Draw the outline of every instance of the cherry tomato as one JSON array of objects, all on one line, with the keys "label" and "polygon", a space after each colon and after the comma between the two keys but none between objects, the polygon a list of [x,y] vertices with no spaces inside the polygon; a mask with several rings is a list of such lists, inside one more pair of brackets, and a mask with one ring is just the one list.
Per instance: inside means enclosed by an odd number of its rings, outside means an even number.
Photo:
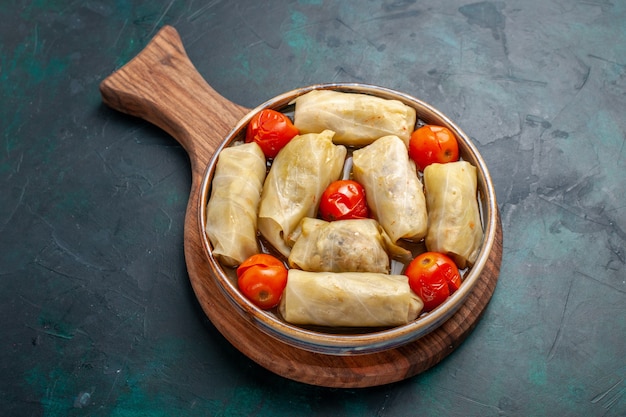
[{"label": "cherry tomato", "polygon": [[245,142],[256,142],[261,148],[267,158],[274,158],[283,147],[295,136],[299,134],[299,130],[296,128],[288,117],[282,113],[271,109],[264,109],[255,115],[249,123],[246,130],[246,137]]},{"label": "cherry tomato", "polygon": [[461,281],[460,273],[454,261],[447,256],[443,254],[435,252],[426,252],[419,255],[409,263],[405,272],[409,279],[409,284],[412,290],[421,298],[424,303],[424,311],[427,312],[432,310],[442,303],[460,287]]},{"label": "cherry tomato", "polygon": [[278,305],[287,282],[287,276],[288,272],[286,267],[280,260],[273,256],[268,254],[255,254],[246,260],[237,268],[238,286],[244,295],[257,306],[263,309],[270,309]]},{"label": "cherry tomato", "polygon": [[319,214],[321,218],[327,221],[366,218],[370,215],[366,200],[364,188],[358,182],[351,180],[339,180],[331,183],[324,191],[320,199]]},{"label": "cherry tomato", "polygon": [[423,171],[425,167],[433,163],[444,163],[457,161],[459,157],[458,143],[456,138],[452,132],[446,127],[433,125],[426,125],[419,128],[412,133],[409,143],[409,155],[417,165],[418,169]]}]

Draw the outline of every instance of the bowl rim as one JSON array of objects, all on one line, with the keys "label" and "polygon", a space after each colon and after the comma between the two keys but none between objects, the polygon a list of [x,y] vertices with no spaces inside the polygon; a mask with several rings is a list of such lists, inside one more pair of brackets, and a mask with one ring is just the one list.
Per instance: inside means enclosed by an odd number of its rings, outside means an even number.
[{"label": "bowl rim", "polygon": [[[368,354],[398,347],[418,339],[438,328],[458,311],[472,291],[486,264],[495,240],[497,225],[497,205],[495,191],[489,171],[479,151],[463,130],[444,114],[433,106],[415,97],[389,88],[363,83],[322,83],[307,86],[287,91],[268,100],[254,108],[241,118],[217,147],[204,172],[198,200],[198,222],[204,253],[211,265],[212,274],[206,279],[216,279],[219,288],[239,313],[248,317],[252,323],[265,333],[292,346],[321,354],[338,355]],[[288,323],[257,307],[244,296],[224,272],[218,260],[213,256],[212,247],[205,230],[206,220],[206,207],[210,194],[211,183],[219,154],[237,138],[255,114],[264,108],[283,109],[297,97],[313,90],[330,90],[368,94],[384,98],[398,100],[416,109],[419,119],[427,121],[432,118],[452,130],[460,141],[460,150],[470,158],[478,173],[478,190],[480,190],[485,222],[483,226],[483,241],[476,261],[465,277],[462,285],[442,304],[430,312],[406,324],[381,330],[355,334],[337,334],[312,330]]]}]

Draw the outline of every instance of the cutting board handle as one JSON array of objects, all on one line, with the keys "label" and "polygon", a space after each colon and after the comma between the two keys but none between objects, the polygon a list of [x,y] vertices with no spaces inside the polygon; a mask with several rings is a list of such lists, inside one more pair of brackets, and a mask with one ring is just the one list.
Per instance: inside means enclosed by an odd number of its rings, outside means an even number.
[{"label": "cutting board handle", "polygon": [[140,53],[125,65],[102,81],[100,87],[103,102],[110,107],[121,112],[141,118],[163,129],[177,140],[189,154],[194,182],[201,179],[208,163],[216,149],[233,127],[249,110],[231,102],[220,95],[205,81],[187,56],[178,32],[172,26],[164,26]]}]

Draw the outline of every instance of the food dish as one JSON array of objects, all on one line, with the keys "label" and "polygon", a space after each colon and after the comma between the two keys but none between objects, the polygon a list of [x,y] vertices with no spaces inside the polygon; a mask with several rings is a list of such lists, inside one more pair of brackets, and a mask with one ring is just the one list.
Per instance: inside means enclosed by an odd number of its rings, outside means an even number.
[{"label": "food dish", "polygon": [[[477,168],[477,184],[481,221],[485,229],[485,240],[472,268],[465,271],[465,281],[459,290],[437,309],[406,324],[383,329],[373,329],[355,328],[348,331],[344,328],[335,328],[329,327],[312,329],[287,323],[276,311],[264,311],[259,309],[241,295],[237,289],[234,272],[217,264],[217,279],[221,288],[241,314],[250,315],[263,331],[287,344],[311,351],[337,355],[373,352],[400,346],[425,335],[435,329],[456,312],[472,289],[488,256],[495,231],[495,218],[497,210],[495,203],[495,196],[487,168],[475,147],[463,132],[447,118],[436,110],[415,98],[381,87],[351,84],[328,84],[307,87],[283,94],[261,105],[240,121],[223,143],[223,148],[240,139],[247,122],[256,112],[263,108],[271,108],[285,112],[293,112],[293,100],[307,92],[320,89],[347,92],[356,92],[386,98],[396,99],[416,109],[418,119],[425,123],[441,124],[451,129],[459,139],[462,159],[470,163]],[[206,189],[205,194],[210,190],[213,168],[217,158],[214,155],[203,185]],[[211,254],[212,249],[208,238],[205,242],[207,252]],[[284,253],[288,256],[289,250]]]}]

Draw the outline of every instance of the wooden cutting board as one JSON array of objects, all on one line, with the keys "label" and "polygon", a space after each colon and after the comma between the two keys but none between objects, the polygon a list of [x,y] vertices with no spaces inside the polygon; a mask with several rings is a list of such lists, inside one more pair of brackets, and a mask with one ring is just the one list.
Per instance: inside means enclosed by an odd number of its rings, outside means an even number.
[{"label": "wooden cutting board", "polygon": [[227,100],[209,86],[188,58],[178,34],[173,27],[164,26],[137,57],[101,82],[100,89],[104,103],[118,111],[139,117],[165,130],[183,146],[191,159],[192,181],[184,228],[184,245],[187,268],[192,287],[206,315],[226,339],[244,354],[262,366],[281,376],[312,385],[349,388],[376,386],[401,380],[418,374],[434,366],[456,349],[476,326],[496,287],[502,256],[502,228],[498,213],[496,236],[492,251],[477,284],[461,308],[440,327],[423,337],[400,347],[376,353],[342,356],[315,353],[285,344],[269,336],[258,328],[251,318],[240,315],[218,287],[202,244],[203,227],[200,223],[200,203],[201,185],[208,165],[215,151],[234,126],[249,110]]}]

